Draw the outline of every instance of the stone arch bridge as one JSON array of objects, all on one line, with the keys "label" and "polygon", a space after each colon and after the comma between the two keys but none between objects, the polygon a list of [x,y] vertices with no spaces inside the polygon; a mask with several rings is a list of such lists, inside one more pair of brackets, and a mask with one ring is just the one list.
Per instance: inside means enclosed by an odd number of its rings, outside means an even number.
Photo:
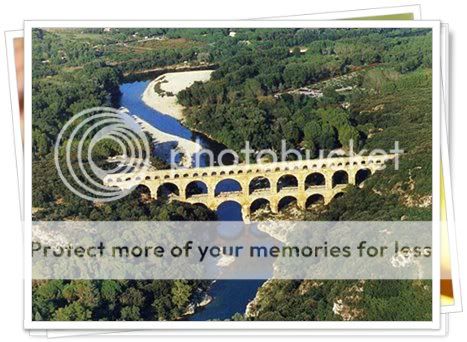
[{"label": "stone arch bridge", "polygon": [[395,155],[381,155],[377,156],[358,156],[269,163],[182,169],[146,171],[136,171],[132,173],[124,173],[108,175],[104,178],[104,185],[117,187],[123,190],[139,186],[146,187],[153,198],[159,198],[165,196],[171,200],[177,200],[194,204],[201,204],[215,211],[223,203],[229,201],[237,202],[241,206],[244,219],[248,219],[251,213],[263,204],[267,204],[273,213],[277,213],[282,207],[291,202],[296,202],[299,208],[303,209],[318,203],[327,204],[335,197],[341,195],[348,184],[359,185],[369,176],[378,170],[384,168],[386,161],[393,159]]}]

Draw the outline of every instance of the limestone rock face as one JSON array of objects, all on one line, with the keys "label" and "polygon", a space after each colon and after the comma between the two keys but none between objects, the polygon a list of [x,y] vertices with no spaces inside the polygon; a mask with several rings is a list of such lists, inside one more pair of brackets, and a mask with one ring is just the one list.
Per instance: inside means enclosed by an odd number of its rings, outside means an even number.
[{"label": "limestone rock face", "polygon": [[194,314],[198,308],[203,307],[207,305],[211,302],[213,298],[204,291],[200,290],[199,289],[195,295],[194,295],[192,300],[187,307],[187,308],[183,315],[185,316]]}]

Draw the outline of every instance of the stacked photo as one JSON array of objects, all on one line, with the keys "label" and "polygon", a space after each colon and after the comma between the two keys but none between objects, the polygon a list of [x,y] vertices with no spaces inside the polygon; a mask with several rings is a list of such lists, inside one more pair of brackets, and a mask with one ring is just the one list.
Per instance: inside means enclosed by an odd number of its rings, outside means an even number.
[{"label": "stacked photo", "polygon": [[55,337],[85,334],[142,335],[446,335],[448,315],[462,310],[461,304],[449,153],[449,29],[443,22],[422,20],[419,5],[388,8],[230,21],[25,21],[23,30],[6,32],[20,204],[25,251],[24,326],[31,334]]}]

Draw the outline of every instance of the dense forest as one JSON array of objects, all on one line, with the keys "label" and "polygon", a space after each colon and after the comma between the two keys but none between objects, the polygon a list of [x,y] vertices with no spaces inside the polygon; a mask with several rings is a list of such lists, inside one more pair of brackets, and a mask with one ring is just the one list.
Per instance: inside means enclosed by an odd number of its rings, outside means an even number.
[{"label": "dense forest", "polygon": [[[247,319],[252,320],[293,321],[323,321],[342,320],[373,321],[416,320],[431,320],[431,301],[426,299],[431,295],[431,283],[424,281],[411,281],[389,280],[380,281],[372,280],[361,281],[343,280],[269,280],[259,291],[255,300],[251,305]],[[245,320],[245,316],[235,315],[236,320]]]},{"label": "dense forest", "polygon": [[91,320],[96,321],[106,321],[125,320],[129,321],[150,320],[174,320],[179,318],[187,312],[187,308],[196,296],[208,288],[210,281],[178,280],[171,281],[157,280],[152,281],[130,280],[107,280],[97,281],[75,280],[55,280],[43,281],[33,281],[33,296],[32,307],[34,320],[81,321]]},{"label": "dense forest", "polygon": [[[270,148],[278,150],[282,139],[291,147],[311,150],[315,158],[320,149],[348,148],[351,139],[357,149],[392,149],[396,139],[404,151],[398,172],[390,167],[372,176],[360,187],[349,187],[343,196],[322,207],[300,213],[301,220],[431,220],[431,31],[422,29],[104,29],[53,29],[33,31],[33,201],[34,220],[216,220],[216,213],[202,207],[174,201],[170,203],[151,199],[141,188],[114,203],[98,204],[81,199],[66,189],[55,170],[52,151],[58,132],[71,116],[84,109],[96,106],[119,107],[119,86],[128,75],[158,68],[209,65],[216,68],[210,81],[194,85],[178,94],[178,101],[185,106],[185,124],[235,150],[243,148],[246,140],[256,149]],[[37,320],[159,320],[180,318],[198,294],[209,286],[207,282],[187,281],[33,281],[33,317]],[[431,319],[431,285],[426,282],[397,281],[387,282],[328,281],[318,284],[312,281],[269,281],[259,292],[252,314],[247,317],[238,314],[232,319],[285,320],[338,320],[346,317],[333,313],[332,302],[362,286],[364,294],[357,303],[349,303],[352,319],[388,320]],[[100,145],[94,156],[104,165],[107,158],[121,152],[113,143]],[[403,311],[408,300],[418,306],[417,312]],[[153,157],[153,167],[168,167]]]},{"label": "dense forest", "polygon": [[[33,196],[34,220],[101,220],[113,221],[154,220],[159,221],[216,220],[215,213],[205,208],[178,202],[153,201],[142,189],[137,189],[128,196],[116,201],[98,205],[78,197],[68,190],[59,177],[54,163],[52,150],[59,131],[70,117],[82,110],[97,106],[109,106],[118,108],[119,98],[119,85],[122,80],[123,70],[99,59],[97,53],[84,41],[69,40],[52,32],[35,30],[33,42],[33,166]],[[195,305],[203,298],[198,298],[209,285],[208,281],[138,281],[122,280],[80,281],[71,280],[43,281],[33,281],[33,320],[171,320],[180,318],[191,305]],[[98,146],[93,152],[93,158],[103,167],[107,158],[122,153],[111,141]],[[151,157],[153,167],[166,169],[166,163]],[[76,153],[73,157],[76,164]]]},{"label": "dense forest", "polygon": [[[271,37],[267,34],[257,43],[247,34],[245,38],[251,44],[241,44],[235,55],[223,57],[210,82],[195,84],[178,95],[179,102],[187,106],[186,119],[188,126],[206,133],[233,149],[241,149],[247,139],[253,148],[260,149],[268,148],[279,149],[281,140],[285,139],[292,147],[305,147],[312,150],[329,149],[347,145],[352,138],[356,143],[364,139],[373,120],[364,127],[358,126],[365,124],[355,117],[355,111],[341,108],[344,103],[356,104],[370,92],[386,92],[387,83],[413,71],[431,66],[431,34],[425,31],[403,30],[380,32],[370,30],[337,30],[333,32],[314,30],[298,31],[292,36],[288,33],[279,33]],[[323,97],[306,96],[292,92],[303,87],[320,91]],[[346,87],[360,89],[345,96]],[[285,47],[276,42],[276,38],[280,42],[285,42]],[[322,82],[331,78],[334,82]]]}]

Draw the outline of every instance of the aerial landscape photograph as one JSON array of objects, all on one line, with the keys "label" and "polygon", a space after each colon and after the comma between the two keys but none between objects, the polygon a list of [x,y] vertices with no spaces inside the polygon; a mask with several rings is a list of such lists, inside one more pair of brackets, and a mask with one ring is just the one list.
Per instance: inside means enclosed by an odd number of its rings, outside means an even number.
[{"label": "aerial landscape photograph", "polygon": [[[132,221],[233,223],[292,222],[283,229],[263,229],[273,240],[285,245],[291,242],[284,231],[297,222],[381,221],[386,222],[431,222],[433,209],[432,120],[432,29],[422,28],[139,28],[109,27],[82,28],[33,28],[32,33],[32,222],[127,222]],[[37,321],[432,321],[433,289],[431,279],[292,279],[281,279],[272,275],[282,266],[266,264],[258,278],[179,279],[32,279],[32,320]],[[221,268],[244,267],[225,256]],[[109,124],[113,135],[108,137]]]}]

